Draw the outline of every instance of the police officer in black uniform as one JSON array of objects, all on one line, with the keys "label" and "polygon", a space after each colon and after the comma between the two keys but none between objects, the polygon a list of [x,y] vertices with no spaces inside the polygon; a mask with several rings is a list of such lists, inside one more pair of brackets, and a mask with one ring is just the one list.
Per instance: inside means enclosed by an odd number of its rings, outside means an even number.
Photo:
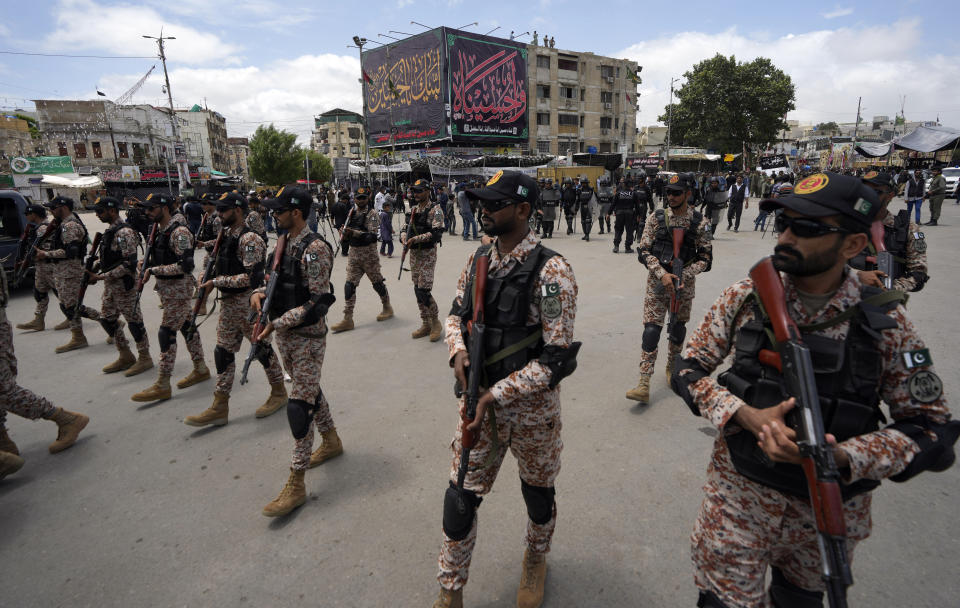
[{"label": "police officer in black uniform", "polygon": [[540,197],[542,203],[541,210],[542,214],[543,238],[553,238],[553,233],[556,222],[558,218],[558,211],[560,204],[561,192],[554,187],[552,179],[547,179],[545,185]]},{"label": "police officer in black uniform", "polygon": [[625,252],[633,253],[632,245],[634,241],[634,228],[639,218],[645,216],[645,209],[641,209],[638,193],[622,178],[614,196],[611,212],[615,215],[614,230],[614,243],[613,252],[618,253],[621,240],[625,235]]},{"label": "police officer in black uniform", "polygon": [[567,230],[566,235],[574,234],[574,221],[578,208],[578,194],[573,182],[570,178],[564,178],[561,193],[561,201],[564,214],[567,225]]},{"label": "police officer in black uniform", "polygon": [[593,212],[595,192],[587,178],[582,178],[580,182],[580,189],[578,195],[578,204],[581,216],[581,224],[584,234],[581,239],[589,242],[593,221]]}]

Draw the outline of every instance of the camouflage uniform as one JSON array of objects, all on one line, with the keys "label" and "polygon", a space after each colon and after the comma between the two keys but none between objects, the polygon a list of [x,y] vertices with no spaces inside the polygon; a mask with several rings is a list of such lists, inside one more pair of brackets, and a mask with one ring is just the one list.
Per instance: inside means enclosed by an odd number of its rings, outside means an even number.
[{"label": "camouflage uniform", "polygon": [[[640,375],[652,375],[657,357],[659,337],[670,303],[670,296],[661,281],[662,276],[669,272],[651,252],[660,224],[657,213],[647,217],[642,236],[638,245],[638,258],[649,269],[643,314],[644,332],[656,333],[655,340],[647,340],[645,336],[644,342],[651,342],[641,348]],[[704,217],[697,228],[695,238],[697,256],[686,261],[681,279],[683,287],[680,291],[680,308],[677,318],[680,323],[684,324],[689,321],[692,304],[695,295],[696,275],[710,269],[712,262],[712,246],[706,233],[703,229]],[[682,227],[689,230],[695,211],[689,204],[686,213],[679,217],[673,215],[669,209],[664,212],[667,221],[667,227]],[[677,342],[668,335],[669,348],[667,361],[672,361],[682,346],[682,336]]]},{"label": "camouflage uniform", "polygon": [[203,248],[206,252],[201,268],[205,268],[208,262],[217,237],[222,227],[222,221],[217,212],[214,211],[207,214],[206,219],[196,236],[196,248]]},{"label": "camouflage uniform", "polygon": [[46,260],[54,260],[54,280],[61,308],[65,315],[71,319],[71,330],[82,331],[82,317],[96,321],[100,319],[98,311],[86,306],[81,306],[79,316],[74,317],[74,311],[79,293],[81,280],[84,274],[83,260],[77,258],[67,259],[67,247],[75,243],[84,242],[87,238],[87,231],[79,221],[76,215],[72,214],[61,225],[59,229],[61,242],[64,248],[49,250]]},{"label": "camouflage uniform", "polygon": [[[251,283],[251,274],[258,265],[265,264],[266,246],[261,238],[251,230],[241,236],[237,250],[239,261],[247,272],[230,276],[217,276],[212,279],[214,287],[220,289],[221,308],[217,329],[217,342],[215,353],[217,372],[216,391],[229,395],[233,386],[236,367],[234,356],[240,349],[244,337],[251,341],[253,325],[248,316],[250,309],[249,300],[252,292]],[[271,385],[283,383],[283,372],[275,353],[271,349],[268,363],[265,368],[268,381]],[[244,228],[242,224],[236,227],[227,229],[223,237],[240,235]],[[224,289],[240,291],[225,292]],[[264,344],[269,344],[270,340],[268,337]],[[227,254],[221,250],[221,255]]]},{"label": "camouflage uniform", "polygon": [[[714,446],[704,489],[705,495],[691,539],[692,558],[696,567],[695,582],[700,591],[713,593],[730,608],[772,605],[764,589],[764,577],[768,565],[779,570],[788,583],[810,591],[823,590],[815,523],[809,502],[748,479],[734,468],[726,439],[739,431],[746,432],[732,418],[744,402],[710,375],[727,357],[744,325],[756,317],[755,307],[746,300],[753,289],[752,279],[745,279],[724,290],[690,338],[682,355],[683,361],[694,361],[707,375],[686,384],[694,407],[720,431]],[[901,305],[882,312],[896,323],[895,328],[883,330],[877,343],[880,354],[880,398],[888,404],[894,422],[921,415],[940,425],[951,419],[942,391],[919,399],[908,390],[911,378],[934,370],[928,366],[908,369],[904,354],[925,348]],[[904,472],[922,448],[903,431],[889,427],[843,440],[838,446],[850,459],[850,469],[843,472],[843,486],[862,480],[881,480]],[[855,272],[848,272],[841,286],[822,309],[810,315],[802,304],[789,276],[783,275],[789,315],[801,326],[829,320],[862,301],[861,284]],[[852,560],[855,545],[869,536],[871,529],[871,494],[867,491],[844,502],[848,558]],[[851,325],[849,320],[815,332],[818,336],[845,341]],[[695,371],[684,366],[675,375],[674,382]]]},{"label": "camouflage uniform", "polygon": [[[196,280],[190,272],[186,272],[179,262],[151,267],[151,273],[156,279],[156,288],[159,294],[163,308],[160,343],[161,349],[159,372],[163,377],[172,375],[177,349],[176,331],[180,331],[184,336],[191,359],[195,364],[204,362],[204,354],[199,332],[187,328],[192,314],[191,303],[196,287]],[[178,213],[173,215],[168,224],[162,231],[168,233],[171,252],[178,258],[193,249],[193,239],[183,215]],[[168,334],[166,338],[162,337],[164,333]]]},{"label": "camouflage uniform", "polygon": [[[46,259],[41,260],[35,257],[34,274],[34,297],[37,303],[35,314],[40,317],[45,317],[49,304],[49,291],[56,293],[55,273],[56,263]],[[37,234],[40,238],[37,244],[37,249],[49,252],[52,245],[52,233],[48,234],[50,222],[45,220],[37,229]]]},{"label": "camouflage uniform", "polygon": [[380,268],[380,260],[377,252],[375,236],[379,229],[379,219],[376,211],[369,207],[362,211],[356,208],[347,227],[374,235],[373,241],[366,245],[358,244],[360,237],[352,236],[346,239],[350,243],[346,273],[344,316],[352,316],[356,301],[356,287],[365,273],[370,280],[385,306],[389,304],[389,297]]},{"label": "camouflage uniform", "polygon": [[[419,205],[412,210],[410,219],[413,224],[413,231],[410,237],[406,237],[408,226],[403,227],[403,233],[406,245],[411,247],[409,251],[411,276],[421,317],[425,324],[429,324],[431,319],[438,317],[438,305],[430,292],[433,286],[435,269],[437,260],[437,248],[436,241],[443,232],[444,224],[443,212],[440,206],[429,202],[424,205]],[[414,219],[416,214],[428,214],[426,221],[418,222],[422,225],[429,222],[430,231],[418,232],[418,223]],[[420,248],[412,247],[420,244]]]},{"label": "camouflage uniform", "polygon": [[[906,246],[904,252],[892,251],[895,257],[896,265],[902,270],[902,274],[892,280],[892,289],[906,292],[915,291],[920,291],[928,279],[927,252],[927,242],[918,225],[909,220],[909,214],[901,210],[907,223]],[[865,270],[876,270],[876,264],[865,261],[867,256],[874,256],[876,253],[872,244],[859,256],[849,261],[852,267]],[[884,227],[889,229],[885,234],[896,233],[897,217],[888,211],[882,220]],[[905,257],[899,257],[903,253]]]},{"label": "camouflage uniform", "polygon": [[104,282],[100,323],[108,334],[114,338],[117,350],[122,353],[129,350],[129,345],[122,328],[118,323],[120,316],[124,317],[136,342],[138,353],[143,357],[149,357],[149,340],[145,330],[141,309],[134,289],[137,253],[139,240],[138,233],[119,219],[110,227],[124,225],[115,234],[109,246],[116,257],[125,260],[113,268],[103,268],[100,274],[104,275]]},{"label": "camouflage uniform", "polygon": [[264,221],[260,213],[253,210],[251,210],[246,213],[245,224],[248,227],[266,242],[266,236],[267,234]]},{"label": "camouflage uniform", "polygon": [[[477,444],[472,449],[464,487],[480,496],[489,494],[508,447],[517,459],[522,483],[552,492],[560,467],[560,454],[562,449],[559,386],[551,387],[552,370],[534,358],[523,367],[497,382],[489,389],[495,400],[493,408],[499,445],[494,449],[489,425],[485,422]],[[564,258],[556,256],[547,261],[535,279],[525,325],[542,327],[544,344],[567,348],[572,343],[578,289],[572,269]],[[453,540],[445,533],[439,557],[438,581],[443,588],[455,591],[466,584],[472,554],[477,538],[477,515],[468,534],[461,540]],[[500,254],[495,243],[491,248],[489,278],[504,277],[531,254],[539,242],[531,230],[510,253]],[[554,502],[551,517],[541,525],[528,518],[526,536],[528,550],[541,555],[549,552],[556,521],[556,506]],[[451,365],[456,354],[467,349],[461,331],[461,317],[453,312],[445,321]],[[469,259],[458,281],[454,309],[461,307],[472,272],[474,253]],[[461,430],[459,425],[452,442],[451,482],[456,483],[461,453]],[[541,293],[548,287],[555,291],[560,307],[551,316],[541,313]],[[459,410],[462,418],[466,406],[465,397],[460,399]],[[490,457],[490,466],[483,466]]]}]

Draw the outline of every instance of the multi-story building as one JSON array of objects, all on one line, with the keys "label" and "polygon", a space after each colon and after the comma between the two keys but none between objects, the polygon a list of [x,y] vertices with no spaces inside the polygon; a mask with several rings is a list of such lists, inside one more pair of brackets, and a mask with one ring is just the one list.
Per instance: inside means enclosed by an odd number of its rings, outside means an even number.
[{"label": "multi-story building", "polygon": [[225,118],[217,112],[195,105],[188,110],[178,109],[176,113],[181,122],[180,132],[181,138],[186,148],[187,155],[191,164],[209,167],[220,172],[231,173],[234,167],[230,167]]},{"label": "multi-story building", "polygon": [[650,125],[637,128],[635,140],[635,152],[640,155],[658,154],[662,156],[666,145],[667,127],[665,126]]},{"label": "multi-story building", "polygon": [[226,172],[232,175],[237,175],[242,176],[245,183],[252,183],[250,178],[248,161],[249,153],[249,140],[245,137],[232,137],[227,139],[228,149],[228,166],[231,168]]},{"label": "multi-story building", "polygon": [[0,120],[0,171],[8,172],[10,168],[9,163],[10,159],[19,156],[32,156],[37,154],[40,142],[32,140],[28,121],[9,115],[1,115]]},{"label": "multi-story building", "polygon": [[528,82],[529,150],[556,155],[588,152],[605,153],[636,153],[636,141],[637,87],[640,67],[633,61],[606,57],[587,52],[576,52],[541,46],[528,45]]},{"label": "multi-story building", "polygon": [[332,159],[342,157],[357,159],[364,157],[364,138],[363,117],[357,113],[337,108],[321,114],[315,117],[315,128],[311,135],[311,148],[317,152],[325,155]]}]

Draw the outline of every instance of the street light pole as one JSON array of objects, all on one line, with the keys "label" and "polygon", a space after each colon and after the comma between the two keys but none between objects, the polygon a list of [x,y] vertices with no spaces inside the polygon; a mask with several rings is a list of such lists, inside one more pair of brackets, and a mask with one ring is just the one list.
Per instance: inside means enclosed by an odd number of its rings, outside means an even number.
[{"label": "street light pole", "polygon": [[372,184],[371,177],[369,150],[369,134],[367,118],[366,78],[364,77],[362,53],[363,53],[363,46],[367,43],[367,39],[359,36],[354,36],[353,41],[359,50],[359,54],[361,71],[361,90],[363,101],[362,105],[364,133],[365,165],[366,169],[367,182],[368,188]]},{"label": "street light pole", "polygon": [[672,122],[672,108],[673,88],[674,78],[671,78],[670,85],[670,100],[668,106],[668,128],[666,142],[665,165],[665,170],[669,171],[670,153],[671,128]]},{"label": "street light pole", "polygon": [[189,168],[184,154],[182,162],[179,152],[184,149],[179,133],[172,98],[172,93],[166,63],[164,42],[167,40],[174,40],[177,38],[170,36],[164,37],[161,29],[160,37],[155,37],[147,35],[142,35],[143,38],[152,39],[157,41],[159,49],[159,56],[163,66],[170,113],[170,118],[174,143],[175,161],[178,172],[178,194],[182,192],[185,181],[189,186]]}]

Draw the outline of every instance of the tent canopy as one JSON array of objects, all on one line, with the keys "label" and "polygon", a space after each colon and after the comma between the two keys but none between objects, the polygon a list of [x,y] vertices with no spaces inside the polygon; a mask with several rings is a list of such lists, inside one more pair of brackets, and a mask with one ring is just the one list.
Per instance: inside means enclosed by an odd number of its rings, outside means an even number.
[{"label": "tent canopy", "polygon": [[102,188],[104,184],[100,177],[95,175],[91,176],[80,176],[76,174],[67,174],[51,175],[43,174],[41,183],[45,185],[66,187],[79,189],[88,188]]},{"label": "tent canopy", "polygon": [[949,127],[937,126],[920,126],[912,132],[890,142],[884,143],[868,143],[864,142],[856,144],[856,151],[863,156],[873,158],[885,156],[891,152],[891,145],[898,149],[927,153],[931,153],[954,148],[960,138],[960,131]]}]

